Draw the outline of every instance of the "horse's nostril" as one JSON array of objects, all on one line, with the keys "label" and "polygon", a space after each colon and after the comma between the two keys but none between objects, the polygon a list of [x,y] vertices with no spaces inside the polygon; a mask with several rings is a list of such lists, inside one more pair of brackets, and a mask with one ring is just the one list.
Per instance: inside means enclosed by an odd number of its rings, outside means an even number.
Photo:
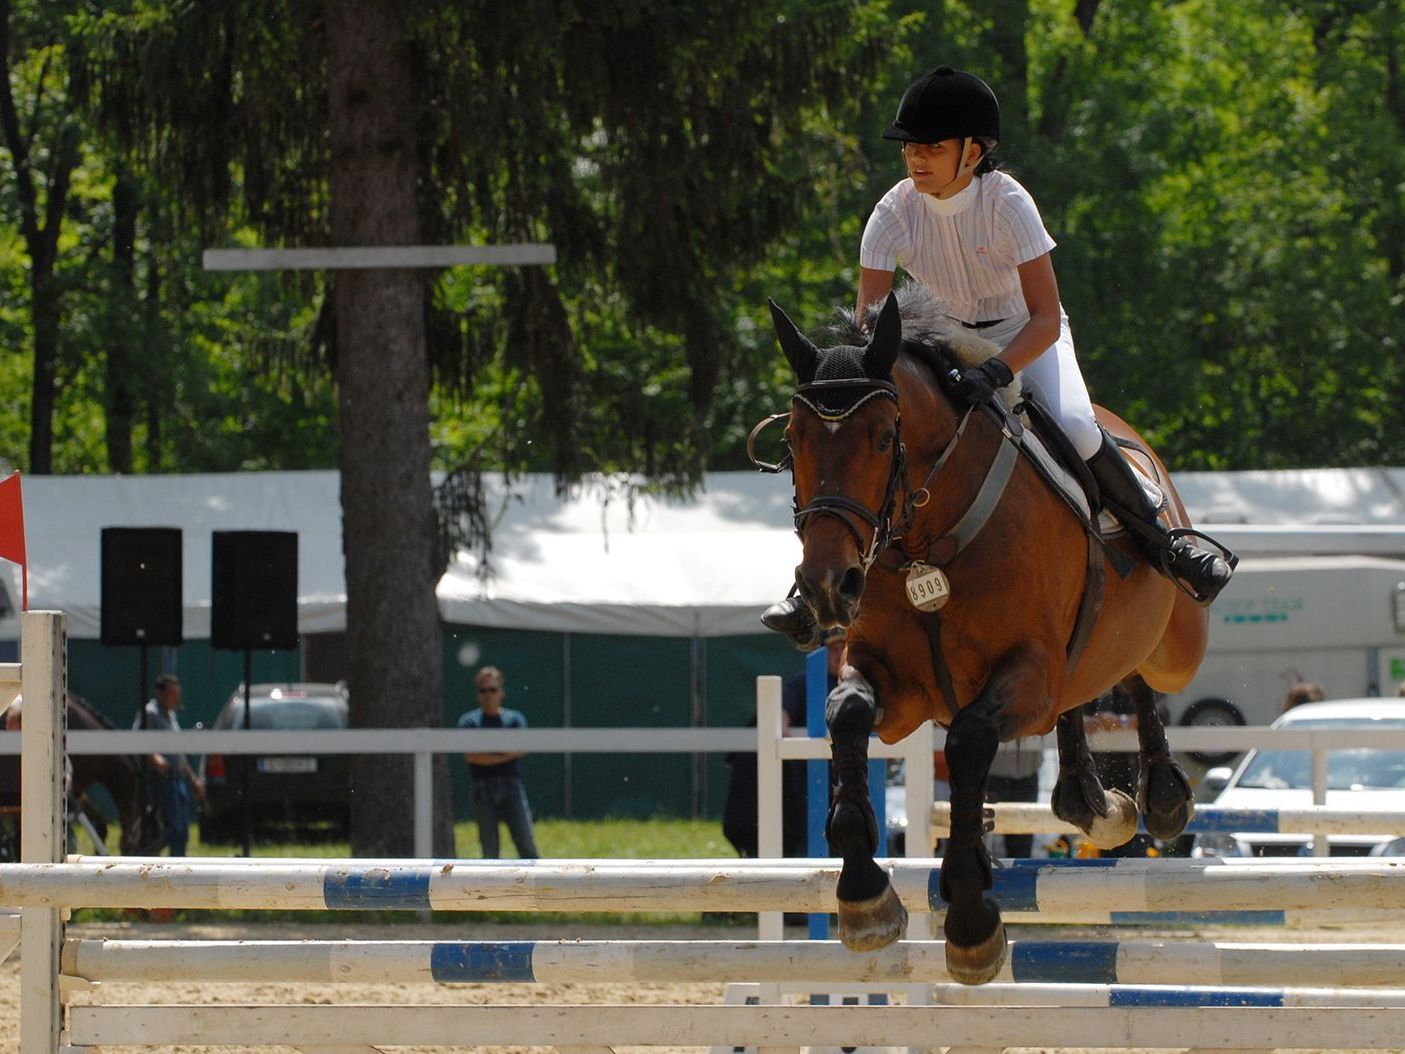
[{"label": "horse's nostril", "polygon": [[861,567],[856,565],[850,567],[843,576],[839,584],[839,593],[847,600],[856,600],[862,593],[864,586],[864,573]]}]

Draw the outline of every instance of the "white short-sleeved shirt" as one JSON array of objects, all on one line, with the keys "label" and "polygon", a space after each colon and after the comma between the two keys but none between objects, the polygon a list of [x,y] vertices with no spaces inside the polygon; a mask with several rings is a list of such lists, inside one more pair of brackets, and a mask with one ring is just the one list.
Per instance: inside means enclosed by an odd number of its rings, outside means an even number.
[{"label": "white short-sleeved shirt", "polygon": [[1046,230],[1032,196],[1017,180],[998,170],[975,178],[967,192],[973,191],[971,204],[954,215],[939,214],[930,203],[930,196],[917,192],[909,178],[898,183],[877,203],[864,229],[859,260],[864,268],[891,271],[900,265],[935,295],[948,315],[964,322],[1028,319],[1017,267],[1050,251],[1056,244]]}]

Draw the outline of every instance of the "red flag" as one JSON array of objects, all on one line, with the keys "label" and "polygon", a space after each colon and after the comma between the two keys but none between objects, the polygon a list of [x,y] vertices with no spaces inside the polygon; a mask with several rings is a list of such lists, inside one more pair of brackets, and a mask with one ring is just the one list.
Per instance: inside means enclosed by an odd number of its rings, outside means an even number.
[{"label": "red flag", "polygon": [[0,482],[0,558],[19,564],[22,570],[22,589],[23,593],[22,610],[28,610],[27,583],[27,564],[20,474],[17,472]]}]

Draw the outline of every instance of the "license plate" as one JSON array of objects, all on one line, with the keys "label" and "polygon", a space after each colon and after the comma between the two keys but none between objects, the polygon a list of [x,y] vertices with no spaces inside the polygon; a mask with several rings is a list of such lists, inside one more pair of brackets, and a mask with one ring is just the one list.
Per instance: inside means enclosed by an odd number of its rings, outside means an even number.
[{"label": "license plate", "polygon": [[297,773],[315,773],[317,769],[317,759],[313,757],[265,757],[258,760],[258,771],[264,773],[276,773],[280,774]]}]

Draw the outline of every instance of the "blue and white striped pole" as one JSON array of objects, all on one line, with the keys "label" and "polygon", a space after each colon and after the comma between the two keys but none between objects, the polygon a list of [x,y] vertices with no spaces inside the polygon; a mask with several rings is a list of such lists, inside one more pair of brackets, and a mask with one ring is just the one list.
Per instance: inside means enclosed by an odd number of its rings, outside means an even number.
[{"label": "blue and white striped pole", "polygon": [[[853,953],[836,941],[772,942],[692,941],[203,941],[83,939],[65,942],[62,973],[92,981],[210,982],[347,983],[707,983],[741,976],[759,982],[864,984],[950,981],[942,941],[902,941],[873,953]],[[1405,944],[1258,944],[1015,940],[996,982],[1016,984],[1026,991],[1050,985],[1142,986],[1195,985],[1204,990],[1219,988],[1293,989],[1315,987],[1327,976],[1343,988],[1405,988]]]},{"label": "blue and white striped pole", "polygon": [[[522,867],[505,860],[496,867],[343,863],[244,865],[191,858],[153,863],[11,864],[0,869],[0,907],[96,907],[403,910],[734,911],[832,911],[838,868],[830,862],[798,866],[764,861],[709,867],[682,860],[643,866],[628,860],[566,865],[543,861]],[[1253,860],[1238,866],[1215,859],[1013,861],[995,871],[992,894],[1010,917],[1044,915],[1117,923],[1119,914],[1238,913],[1243,921],[1274,921],[1293,911],[1405,910],[1405,860]],[[895,892],[910,911],[942,911],[937,868],[929,861],[888,861]]]}]

